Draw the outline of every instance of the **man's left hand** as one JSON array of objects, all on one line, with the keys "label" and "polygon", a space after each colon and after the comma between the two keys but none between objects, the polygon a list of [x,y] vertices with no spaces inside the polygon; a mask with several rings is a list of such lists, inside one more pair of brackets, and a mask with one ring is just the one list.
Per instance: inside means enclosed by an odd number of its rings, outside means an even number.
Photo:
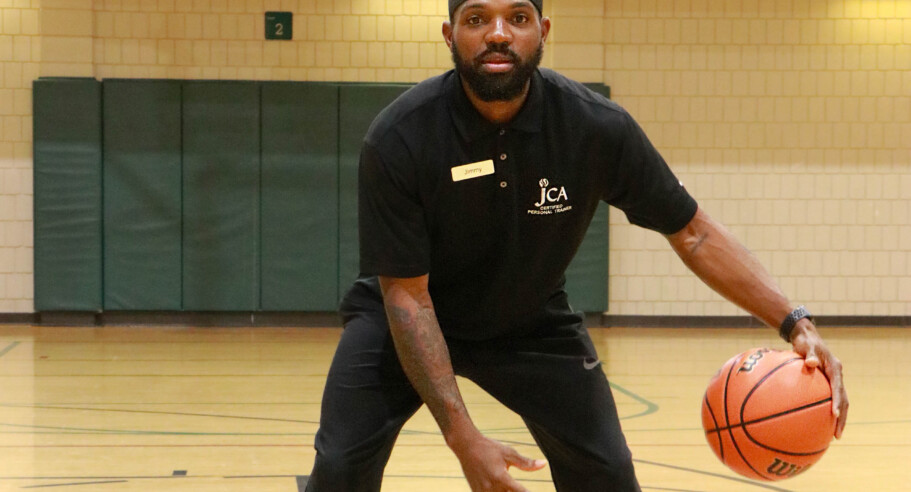
[{"label": "man's left hand", "polygon": [[794,351],[804,357],[806,366],[814,368],[819,367],[827,377],[832,389],[832,410],[837,420],[835,432],[835,438],[840,439],[846,423],[849,404],[847,395],[843,382],[842,365],[838,358],[833,355],[824,342],[812,322],[806,319],[801,319],[796,325],[791,335],[791,341]]}]

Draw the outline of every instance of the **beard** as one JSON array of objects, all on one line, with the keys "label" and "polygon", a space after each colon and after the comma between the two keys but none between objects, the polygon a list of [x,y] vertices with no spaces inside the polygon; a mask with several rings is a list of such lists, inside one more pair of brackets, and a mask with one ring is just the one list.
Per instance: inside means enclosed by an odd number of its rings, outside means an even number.
[{"label": "beard", "polygon": [[[534,72],[540,63],[543,55],[543,43],[539,44],[535,52],[526,60],[522,60],[520,56],[509,48],[508,44],[490,44],[485,51],[470,61],[464,60],[459,51],[457,45],[453,41],[451,51],[456,70],[478,98],[485,102],[500,101],[509,101],[521,95]],[[493,53],[501,54],[509,57],[513,67],[510,71],[501,73],[490,73],[483,71],[483,58]]]}]

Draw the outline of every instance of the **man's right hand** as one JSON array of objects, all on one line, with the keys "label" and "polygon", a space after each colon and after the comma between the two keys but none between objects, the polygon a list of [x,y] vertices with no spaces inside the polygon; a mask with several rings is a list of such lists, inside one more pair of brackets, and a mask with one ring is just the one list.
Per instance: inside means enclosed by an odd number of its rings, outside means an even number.
[{"label": "man's right hand", "polygon": [[472,423],[458,389],[446,342],[438,323],[429,292],[429,274],[412,278],[379,277],[392,336],[402,367],[413,386],[435,418],[450,447],[457,456],[473,492],[528,492],[506,472],[513,465],[528,472],[538,470],[547,465],[545,461],[525,458],[509,447],[483,436]]},{"label": "man's right hand", "polygon": [[546,461],[527,458],[521,455],[514,449],[494,440],[479,434],[472,439],[452,447],[461,464],[465,476],[473,492],[528,492],[526,488],[519,484],[507,471],[511,465],[525,471],[538,471],[547,465]]}]

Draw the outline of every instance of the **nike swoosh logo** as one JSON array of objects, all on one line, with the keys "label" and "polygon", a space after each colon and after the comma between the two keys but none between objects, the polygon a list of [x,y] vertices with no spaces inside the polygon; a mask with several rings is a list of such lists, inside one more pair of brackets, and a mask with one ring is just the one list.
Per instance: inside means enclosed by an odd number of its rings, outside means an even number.
[{"label": "nike swoosh logo", "polygon": [[598,359],[593,360],[587,359],[583,361],[583,366],[585,370],[591,370],[601,364],[601,361]]}]

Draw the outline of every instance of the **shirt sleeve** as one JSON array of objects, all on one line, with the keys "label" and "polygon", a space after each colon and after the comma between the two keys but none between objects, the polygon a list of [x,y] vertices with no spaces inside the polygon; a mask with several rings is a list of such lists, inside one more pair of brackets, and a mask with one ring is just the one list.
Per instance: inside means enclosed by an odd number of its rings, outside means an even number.
[{"label": "shirt sleeve", "polygon": [[696,215],[697,203],[673,173],[639,126],[627,112],[623,111],[622,127],[616,149],[615,160],[608,167],[604,198],[607,203],[620,209],[624,212],[631,223],[665,234],[672,234],[681,230]]},{"label": "shirt sleeve", "polygon": [[358,193],[360,266],[362,275],[378,275],[401,278],[409,278],[429,273],[430,257],[429,239],[423,207],[419,198],[415,170],[409,158],[385,158],[369,143],[365,143],[361,152],[359,170]]}]

